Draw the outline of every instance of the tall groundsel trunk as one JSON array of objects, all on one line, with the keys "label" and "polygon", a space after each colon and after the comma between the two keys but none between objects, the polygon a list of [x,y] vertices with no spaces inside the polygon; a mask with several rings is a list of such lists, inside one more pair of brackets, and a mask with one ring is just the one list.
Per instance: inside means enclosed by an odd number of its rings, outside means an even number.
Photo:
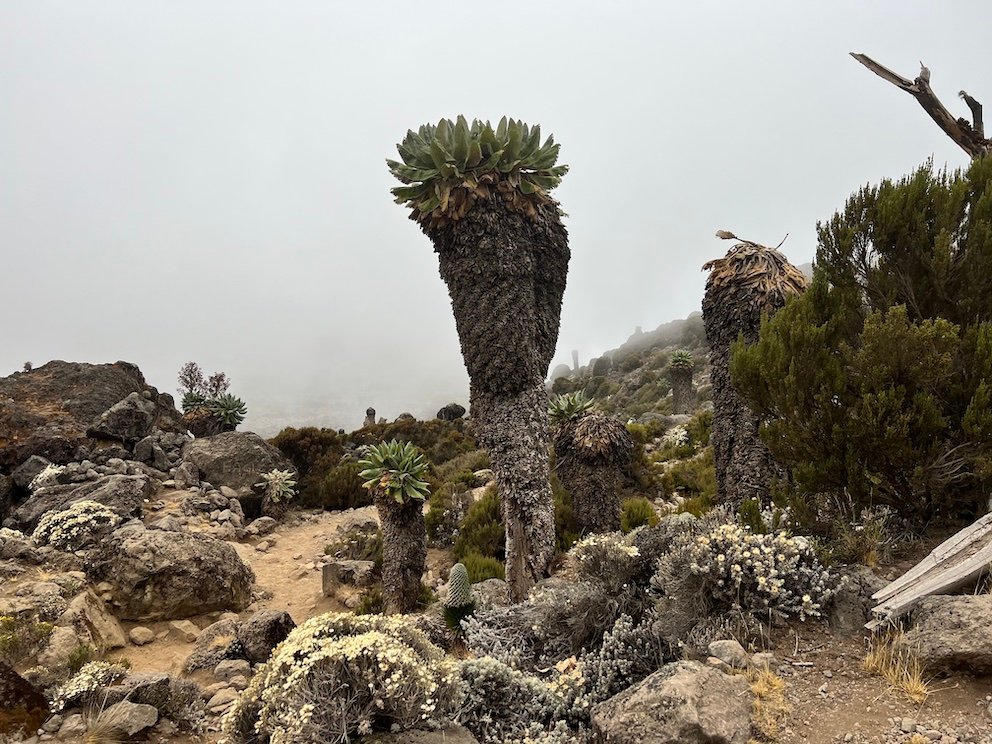
[{"label": "tall groundsel trunk", "polygon": [[420,586],[426,563],[426,529],[423,511],[423,501],[412,499],[400,505],[390,494],[380,491],[372,495],[380,517],[383,536],[382,584],[385,612],[389,614],[410,612],[417,607],[420,594]]},{"label": "tall groundsel trunk", "polygon": [[440,272],[449,289],[463,357],[471,380],[472,415],[480,444],[488,450],[497,479],[506,530],[507,578],[512,596],[519,601],[546,572],[554,551],[554,513],[549,478],[549,432],[544,381],[555,349],[569,255],[566,232],[554,205],[539,206],[534,218],[509,209],[498,195],[479,202],[462,220],[428,231],[439,258]]}]

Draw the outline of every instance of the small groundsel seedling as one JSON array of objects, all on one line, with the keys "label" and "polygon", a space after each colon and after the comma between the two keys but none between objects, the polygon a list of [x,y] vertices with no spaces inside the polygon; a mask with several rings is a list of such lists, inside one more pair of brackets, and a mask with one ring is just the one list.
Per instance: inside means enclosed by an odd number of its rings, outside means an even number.
[{"label": "small groundsel seedling", "polygon": [[33,539],[40,545],[51,545],[59,549],[72,551],[93,545],[102,537],[117,527],[122,521],[120,516],[103,504],[90,500],[83,500],[73,503],[69,508],[59,511],[46,513],[41,519],[33,534]]},{"label": "small groundsel seedling", "polygon": [[274,469],[262,475],[262,482],[256,484],[256,487],[264,488],[264,497],[275,503],[290,501],[296,494],[296,482],[291,471]]},{"label": "small groundsel seedling", "polygon": [[54,485],[57,481],[58,476],[65,471],[65,466],[50,463],[35,476],[31,481],[29,485],[29,490],[34,492],[48,486]]},{"label": "small groundsel seedling", "polygon": [[248,687],[223,718],[222,729],[233,743],[255,742],[261,737],[286,744],[343,743],[379,730],[403,731],[416,727],[439,726],[450,721],[461,702],[462,687],[456,668],[443,652],[403,618],[331,613],[315,617],[293,630],[251,680]]},{"label": "small groundsel seedling", "polygon": [[429,465],[420,450],[410,442],[403,443],[393,440],[388,443],[382,443],[371,447],[365,459],[358,462],[363,469],[358,475],[364,482],[362,486],[372,492],[380,491],[401,505],[413,500],[423,501],[430,494],[430,484],[421,479],[426,476]]},{"label": "small groundsel seedling", "polygon": [[574,393],[566,393],[554,396],[549,403],[548,414],[552,424],[561,425],[576,420],[593,408],[594,400],[586,396],[582,390]]},{"label": "small groundsel seedling", "polygon": [[473,594],[468,572],[466,566],[461,563],[457,563],[450,569],[447,588],[442,602],[445,621],[449,628],[456,633],[461,634],[461,622],[474,612],[476,604]]}]

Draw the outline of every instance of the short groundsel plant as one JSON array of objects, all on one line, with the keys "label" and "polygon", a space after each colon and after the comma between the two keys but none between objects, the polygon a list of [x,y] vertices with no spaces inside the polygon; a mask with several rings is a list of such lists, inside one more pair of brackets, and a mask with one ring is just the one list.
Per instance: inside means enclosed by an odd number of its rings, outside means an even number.
[{"label": "short groundsel plant", "polygon": [[875,633],[867,639],[867,650],[863,665],[865,671],[883,678],[893,690],[900,691],[916,704],[923,704],[932,692],[924,665],[920,659],[917,651],[903,642],[901,630],[890,630]]},{"label": "short groundsel plant", "polygon": [[291,500],[296,495],[296,483],[292,471],[274,469],[262,475],[262,481],[255,486],[264,489],[264,496],[273,502],[278,503]]},{"label": "short groundsel plant", "polygon": [[594,404],[594,400],[586,396],[584,392],[580,391],[572,393],[567,393],[554,396],[549,403],[548,413],[552,424],[561,425],[576,420],[591,410]]},{"label": "short groundsel plant", "polygon": [[363,481],[363,487],[373,492],[378,491],[386,494],[400,504],[404,504],[414,500],[422,501],[429,495],[430,485],[421,478],[426,476],[429,466],[425,458],[418,448],[409,442],[403,443],[394,440],[371,447],[367,457],[358,463],[363,469],[359,474]]}]

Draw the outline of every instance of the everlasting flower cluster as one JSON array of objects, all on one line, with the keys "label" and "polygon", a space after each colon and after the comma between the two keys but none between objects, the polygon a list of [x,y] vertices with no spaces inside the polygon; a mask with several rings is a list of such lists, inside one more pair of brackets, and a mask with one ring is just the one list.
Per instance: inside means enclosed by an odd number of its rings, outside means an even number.
[{"label": "everlasting flower cluster", "polygon": [[678,425],[668,430],[662,438],[662,445],[665,447],[683,447],[690,444],[690,435],[686,427],[682,425]]},{"label": "everlasting flower cluster", "polygon": [[569,558],[578,573],[582,576],[604,580],[617,573],[625,574],[630,565],[640,554],[637,547],[628,543],[620,533],[603,533],[592,535],[576,543],[569,552]]},{"label": "everlasting flower cluster", "polygon": [[101,687],[115,683],[127,675],[127,670],[123,666],[100,661],[86,663],[71,679],[55,688],[52,694],[51,709],[53,713],[59,712],[74,704],[84,702]]},{"label": "everlasting flower cluster", "polygon": [[387,721],[397,730],[433,725],[450,719],[460,697],[460,685],[453,663],[445,659],[443,652],[401,618],[330,613],[313,618],[295,630],[280,644],[223,720],[223,729],[236,742],[254,741],[267,736],[272,744],[302,744],[316,741],[333,743],[351,741],[357,734],[367,734]]},{"label": "everlasting flower cluster", "polygon": [[836,583],[819,563],[808,541],[800,537],[790,537],[784,532],[773,534],[754,534],[748,529],[737,524],[723,524],[696,539],[689,547],[689,567],[692,573],[703,578],[711,599],[746,611],[798,616],[803,620],[808,616],[819,616],[823,606],[836,590]]},{"label": "everlasting flower cluster", "polygon": [[66,470],[65,466],[57,465],[50,463],[32,479],[29,485],[29,490],[33,492],[55,483],[58,476]]},{"label": "everlasting flower cluster", "polygon": [[106,506],[91,500],[82,500],[61,511],[48,513],[43,516],[33,534],[34,540],[40,545],[49,544],[62,550],[77,550],[95,543],[99,537],[111,531],[120,524],[122,518]]},{"label": "everlasting flower cluster", "polygon": [[540,679],[512,668],[489,656],[460,662],[460,673],[465,685],[465,697],[459,712],[459,722],[470,730],[481,744],[501,744],[508,741],[516,742],[526,739],[529,730],[533,734],[535,724],[539,729],[549,724],[554,713],[562,701],[559,695]]}]

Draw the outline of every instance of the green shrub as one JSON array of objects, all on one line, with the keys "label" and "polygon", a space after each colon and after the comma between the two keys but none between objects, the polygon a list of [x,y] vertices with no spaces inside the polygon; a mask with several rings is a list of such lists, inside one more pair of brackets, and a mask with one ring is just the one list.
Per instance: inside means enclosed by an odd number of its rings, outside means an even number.
[{"label": "green shrub", "polygon": [[621,507],[621,531],[626,534],[641,526],[652,526],[657,524],[660,520],[654,508],[645,497],[633,497],[624,500]]},{"label": "green shrub", "polygon": [[661,485],[667,493],[677,493],[689,499],[699,499],[701,503],[713,504],[716,493],[716,478],[712,447],[708,446],[698,455],[691,459],[678,462],[670,466],[661,477]]},{"label": "green shrub", "polygon": [[383,595],[382,586],[379,584],[374,584],[363,591],[360,597],[359,602],[354,611],[354,615],[380,615],[384,613],[385,609],[385,600]]},{"label": "green shrub", "polygon": [[487,579],[492,578],[505,579],[505,567],[503,562],[494,558],[487,556],[483,556],[475,552],[471,552],[464,555],[461,562],[464,564],[471,582],[478,583]]},{"label": "green shrub", "polygon": [[80,644],[70,652],[67,661],[67,668],[71,674],[75,674],[79,672],[83,666],[93,660],[95,653],[95,649],[88,644]]},{"label": "green shrub", "polygon": [[369,506],[372,502],[370,493],[362,487],[360,476],[362,468],[357,461],[348,458],[329,470],[322,479],[316,492],[303,490],[299,498],[299,504],[305,508],[322,508],[326,510],[339,510]]},{"label": "green shrub", "polygon": [[713,412],[710,410],[703,410],[694,415],[685,425],[692,442],[701,447],[709,444],[713,418]]},{"label": "green shrub", "polygon": [[502,561],[505,560],[505,532],[501,514],[499,498],[495,487],[490,487],[481,498],[470,507],[463,520],[453,547],[453,554],[456,561],[465,563],[465,557],[470,553],[475,553]]},{"label": "green shrub", "polygon": [[581,537],[581,526],[574,514],[572,498],[570,494],[561,483],[556,474],[552,473],[550,481],[552,489],[556,536],[556,551],[562,553],[570,549]]},{"label": "green shrub", "polygon": [[12,666],[37,653],[42,649],[55,628],[51,623],[43,622],[36,622],[28,617],[22,616],[0,615],[0,659]]},{"label": "green shrub", "polygon": [[901,180],[861,188],[829,222],[819,224],[816,269],[811,288],[763,325],[757,344],[734,346],[731,362],[732,382],[763,422],[760,435],[775,457],[793,472],[797,490],[816,499],[820,511],[828,512],[834,502],[850,500],[855,510],[875,505],[888,506],[920,526],[935,516],[972,518],[984,508],[992,482],[992,284],[992,158],[981,158],[963,172],[934,172],[931,162]]}]

